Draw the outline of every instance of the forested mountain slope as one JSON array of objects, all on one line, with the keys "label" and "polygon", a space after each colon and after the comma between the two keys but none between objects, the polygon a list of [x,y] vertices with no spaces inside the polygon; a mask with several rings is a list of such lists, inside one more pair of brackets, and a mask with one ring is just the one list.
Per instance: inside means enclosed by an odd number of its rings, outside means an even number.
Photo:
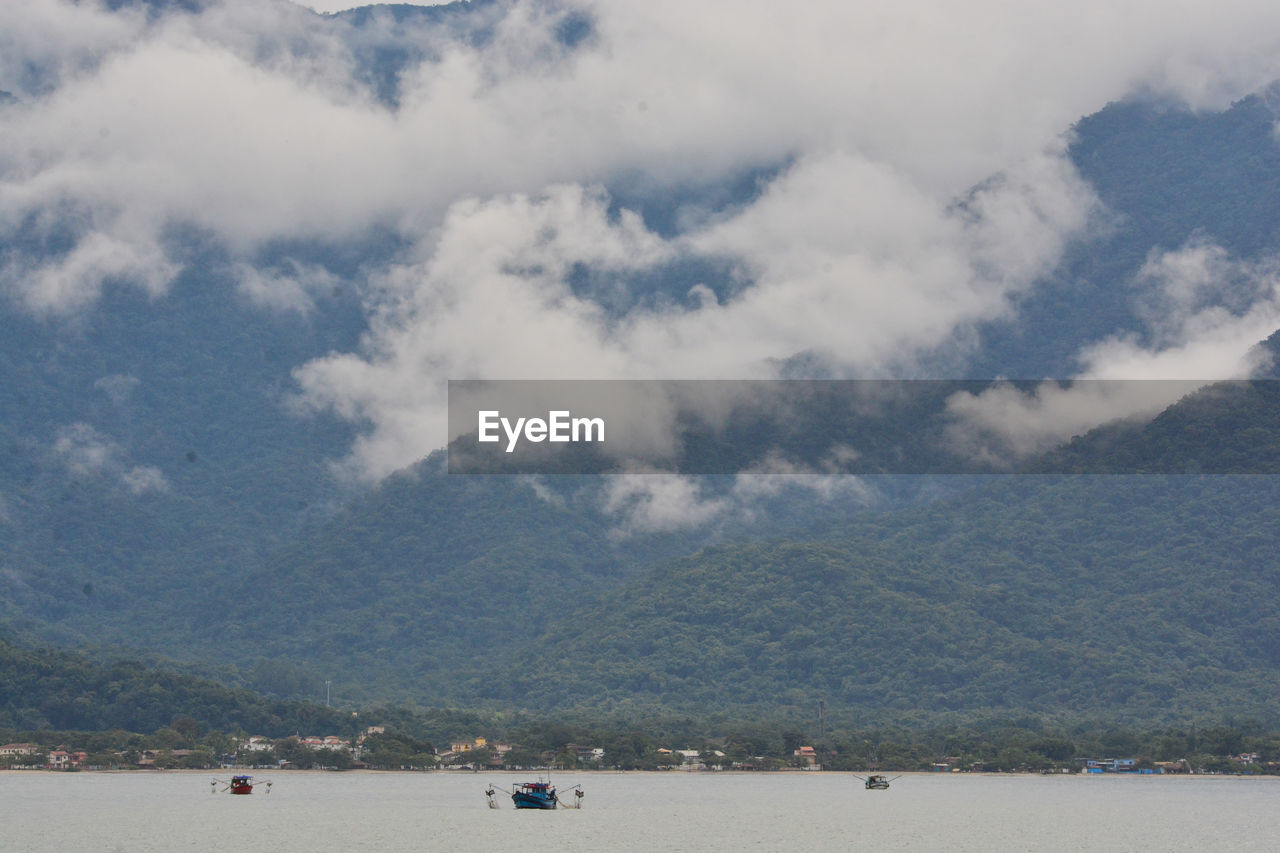
[{"label": "forested mountain slope", "polygon": [[[385,356],[373,329],[432,314],[429,298],[406,318],[385,291],[401,276],[426,275],[436,233],[463,213],[522,206],[550,181],[581,180],[600,192],[603,226],[677,256],[624,269],[568,261],[555,299],[624,326],[628,309],[728,303],[750,285],[750,251],[718,257],[717,232],[688,224],[732,220],[795,166],[787,157],[747,156],[732,173],[663,183],[644,171],[666,155],[574,172],[574,147],[553,146],[553,168],[504,184],[480,168],[434,209],[369,203],[367,218],[330,234],[331,207],[261,243],[156,210],[155,255],[180,273],[152,290],[108,269],[65,311],[33,309],[17,272],[0,297],[0,621],[26,639],[58,645],[160,652],[282,695],[309,694],[329,678],[350,698],[589,708],[807,707],[819,697],[857,713],[968,713],[984,707],[1184,714],[1193,708],[1267,709],[1274,672],[1276,505],[1270,478],[811,479],[806,485],[707,479],[650,491],[606,480],[447,477],[431,457],[375,484],[350,476],[350,450],[371,429],[362,414],[300,404],[302,369],[337,352],[365,366]],[[1271,89],[1222,110],[1193,110],[1144,96],[1112,104],[1070,127],[1069,159],[1100,203],[1095,222],[1072,236],[1058,265],[921,362],[940,376],[1035,378],[1075,376],[1090,344],[1158,345],[1165,313],[1146,265],[1190,245],[1229,272],[1190,307],[1231,317],[1265,301],[1280,240],[1280,159]],[[250,81],[276,80],[282,98],[394,132],[384,153],[413,148],[395,133],[417,120],[428,137],[449,124],[399,110],[410,72],[477,67],[475,88],[488,92],[483,61],[464,50],[525,25],[520,3],[479,1],[434,9],[394,7],[323,16],[275,3],[261,19],[214,21],[190,36]],[[1205,392],[1139,430],[1106,427],[1031,465],[1031,471],[1146,470],[1175,476],[1219,469],[1244,474],[1280,460],[1274,392],[1262,385],[1241,392]],[[96,189],[20,210],[4,221],[3,270],[60,270],[110,221],[132,240],[131,220],[94,206]],[[529,12],[551,35],[519,59],[554,85],[593,44],[592,17],[554,3]],[[0,99],[7,120],[113,65],[96,53],[64,73],[50,53],[45,64],[19,67]],[[105,6],[133,19],[142,54],[182,52],[162,39],[209,3],[117,1]],[[58,158],[54,131],[5,161],[6,199],[57,182],[38,168],[47,154],[66,177],[102,163]],[[308,89],[337,56],[341,111]],[[809,353],[770,353],[795,376],[824,366]],[[136,162],[95,127],[77,145]],[[704,238],[713,249],[681,256],[681,234]],[[310,182],[345,173],[352,162],[323,162]],[[199,195],[173,202],[185,216],[204,205]],[[447,377],[405,378],[405,389]]]},{"label": "forested mountain slope", "polygon": [[670,563],[590,610],[560,624],[471,684],[478,694],[521,705],[587,704],[596,707],[805,707],[823,699],[837,714],[877,718],[1005,709],[1068,717],[1105,711],[1120,718],[1168,718],[1227,711],[1274,717],[1280,651],[1280,490],[1274,477],[1018,476],[996,481],[965,498],[848,523],[818,540],[717,547]]}]

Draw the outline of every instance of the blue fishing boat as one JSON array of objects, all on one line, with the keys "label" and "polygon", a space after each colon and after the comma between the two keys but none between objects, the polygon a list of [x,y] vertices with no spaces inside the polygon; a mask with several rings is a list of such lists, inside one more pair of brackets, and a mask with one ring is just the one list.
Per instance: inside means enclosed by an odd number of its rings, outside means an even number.
[{"label": "blue fishing boat", "polygon": [[516,809],[553,809],[557,807],[558,801],[555,788],[548,782],[539,781],[515,784],[512,794],[512,799]]},{"label": "blue fishing boat", "polygon": [[[540,780],[536,782],[517,783],[509,793],[516,808],[548,810],[560,807],[572,809],[580,808],[584,793],[578,784],[569,789],[573,794],[572,801],[563,801],[558,797],[555,787],[548,781]],[[495,798],[497,792],[492,785],[485,792],[489,807],[493,809],[500,808]]]}]

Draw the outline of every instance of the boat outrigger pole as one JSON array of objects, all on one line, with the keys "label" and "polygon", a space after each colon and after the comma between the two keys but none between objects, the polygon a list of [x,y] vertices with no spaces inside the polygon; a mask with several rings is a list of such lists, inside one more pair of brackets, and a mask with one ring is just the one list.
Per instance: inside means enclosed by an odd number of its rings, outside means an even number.
[{"label": "boat outrigger pole", "polygon": [[879,790],[888,789],[890,782],[902,777],[903,773],[890,779],[878,774],[873,774],[867,777],[863,777],[856,774],[852,774],[858,779],[864,782],[864,786],[869,790]]},{"label": "boat outrigger pole", "polygon": [[575,785],[570,789],[573,793],[573,800],[562,799],[564,792],[557,792],[548,779],[547,781],[520,783],[514,786],[512,791],[490,784],[484,792],[490,809],[500,809],[496,794],[500,791],[511,798],[516,809],[535,809],[552,810],[557,808],[580,809],[584,795],[580,785]]},{"label": "boat outrigger pole", "polygon": [[557,801],[561,807],[566,808],[580,809],[582,805],[582,799],[585,795],[580,785],[575,785],[572,789],[574,796],[574,800],[572,803],[566,802],[561,798],[561,794],[557,792]]}]

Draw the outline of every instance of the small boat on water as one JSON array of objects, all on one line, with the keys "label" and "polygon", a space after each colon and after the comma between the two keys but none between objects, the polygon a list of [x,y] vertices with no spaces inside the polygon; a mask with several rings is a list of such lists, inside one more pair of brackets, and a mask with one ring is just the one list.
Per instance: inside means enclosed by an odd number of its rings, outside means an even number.
[{"label": "small boat on water", "polygon": [[557,808],[558,800],[555,788],[548,782],[536,782],[520,783],[515,785],[511,795],[516,809],[553,809]]},{"label": "small boat on water", "polygon": [[883,790],[890,788],[890,780],[882,775],[870,775],[864,781],[865,789],[870,790]]},{"label": "small boat on water", "polygon": [[[214,779],[211,783],[211,793],[217,793],[217,785],[222,784],[226,786],[221,790],[236,795],[247,795],[252,794],[255,784],[251,775],[233,775],[229,783]],[[270,781],[259,783],[266,787],[268,794],[272,786]]]},{"label": "small boat on water", "polygon": [[[531,809],[548,810],[560,807],[575,809],[581,807],[581,800],[585,793],[576,785],[571,789],[574,796],[573,802],[565,802],[561,801],[554,786],[548,781],[539,780],[535,782],[516,783],[509,793],[516,809]],[[485,791],[490,808],[499,808],[494,798],[496,793],[492,785]]]}]

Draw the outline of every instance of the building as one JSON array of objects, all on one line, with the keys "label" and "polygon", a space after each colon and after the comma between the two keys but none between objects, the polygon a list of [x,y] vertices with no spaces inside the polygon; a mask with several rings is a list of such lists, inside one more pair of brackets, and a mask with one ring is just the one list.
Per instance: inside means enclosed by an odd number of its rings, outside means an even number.
[{"label": "building", "polygon": [[302,745],[314,751],[326,750],[333,751],[349,751],[351,746],[349,741],[342,740],[336,736],[328,736],[322,737],[314,736],[298,737],[297,741]]},{"label": "building", "polygon": [[1110,758],[1106,759],[1084,759],[1082,773],[1128,773],[1132,774],[1143,773],[1147,774],[1161,772],[1157,769],[1139,769],[1137,758]]},{"label": "building", "polygon": [[707,767],[702,760],[700,751],[693,749],[680,749],[673,752],[682,756],[684,762],[680,765],[679,769],[691,771],[703,770]]},{"label": "building", "polygon": [[47,764],[47,754],[44,749],[38,745],[30,743],[11,743],[0,747],[0,767],[34,768]]},{"label": "building", "polygon": [[567,744],[565,748],[573,753],[579,761],[598,763],[603,760],[605,753],[604,749],[599,747],[591,747],[572,744]]},{"label": "building", "polygon": [[450,748],[450,753],[459,754],[469,752],[485,748],[488,744],[486,737],[478,737],[469,742],[465,741],[451,743]]},{"label": "building", "polygon": [[793,753],[793,757],[797,759],[802,769],[811,770],[821,769],[815,749],[811,746],[799,746]]}]

